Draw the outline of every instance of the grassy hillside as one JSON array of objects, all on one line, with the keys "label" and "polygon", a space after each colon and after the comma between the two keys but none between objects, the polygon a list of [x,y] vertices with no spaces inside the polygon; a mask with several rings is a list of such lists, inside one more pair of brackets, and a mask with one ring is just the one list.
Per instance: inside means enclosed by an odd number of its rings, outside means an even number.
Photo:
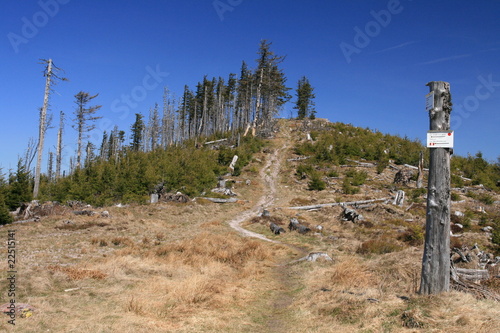
[{"label": "grassy hillside", "polygon": [[[281,120],[279,132],[240,169],[240,174],[229,178],[239,201],[228,204],[217,204],[203,200],[183,204],[169,203],[91,208],[98,213],[92,216],[74,215],[69,208],[60,210],[38,222],[14,225],[18,242],[19,263],[18,302],[28,303],[36,309],[30,318],[19,318],[16,329],[28,332],[50,331],[59,332],[305,332],[494,332],[500,325],[498,302],[455,291],[430,297],[418,295],[425,223],[425,193],[411,181],[406,185],[393,184],[394,176],[403,163],[412,164],[422,148],[419,143],[341,124],[330,124],[321,120],[310,122]],[[467,184],[452,191],[452,222],[463,224],[463,229],[452,231],[459,237],[452,237],[452,246],[466,251],[476,245],[484,252],[498,255],[500,221],[499,194],[465,179]],[[336,206],[306,210],[293,209],[298,206],[389,198],[397,190],[405,190],[406,200],[402,207],[384,201],[353,208],[364,217],[354,222],[342,219],[342,207]],[[230,147],[219,150],[192,150],[198,154],[214,158],[209,170],[227,165],[234,152]],[[480,283],[494,293],[500,293],[498,269],[490,265],[491,278]],[[274,242],[243,236],[231,226],[236,223]],[[333,261],[296,261],[313,252],[325,252]],[[292,217],[312,231],[302,235],[287,228]],[[287,233],[276,235],[268,228],[271,222],[283,227]],[[477,262],[457,263],[457,267],[476,268]],[[182,161],[182,153],[167,155],[171,160]],[[1,284],[0,295],[5,300],[7,284]],[[4,320],[0,330],[13,330]],[[259,216],[263,209],[267,209],[271,216]],[[159,158],[150,164],[164,163]],[[482,231],[489,225],[494,231]]]}]

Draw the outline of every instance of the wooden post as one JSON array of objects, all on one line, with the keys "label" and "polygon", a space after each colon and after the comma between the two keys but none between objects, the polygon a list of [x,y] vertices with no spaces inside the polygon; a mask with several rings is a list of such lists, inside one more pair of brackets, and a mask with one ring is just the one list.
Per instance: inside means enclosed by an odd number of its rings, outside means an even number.
[{"label": "wooden post", "polygon": [[[450,168],[450,148],[430,148],[430,158],[428,186],[425,244],[422,265],[420,293],[425,294],[434,294],[449,291],[450,281]],[[435,94],[433,106],[429,108],[430,124],[430,130],[450,130],[451,99],[449,82],[433,81],[427,84],[430,88],[430,92]]]}]

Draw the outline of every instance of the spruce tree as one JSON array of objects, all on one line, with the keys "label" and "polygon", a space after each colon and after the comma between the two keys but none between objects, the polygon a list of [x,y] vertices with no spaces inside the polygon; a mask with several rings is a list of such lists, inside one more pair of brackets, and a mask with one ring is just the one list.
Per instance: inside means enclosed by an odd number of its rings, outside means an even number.
[{"label": "spruce tree", "polygon": [[135,114],[136,118],[135,121],[131,127],[132,134],[131,138],[132,142],[131,143],[131,147],[133,151],[139,151],[142,145],[143,139],[143,134],[145,126],[144,123],[142,114],[138,113]]},{"label": "spruce tree", "polygon": [[285,86],[286,77],[279,65],[284,60],[285,56],[277,56],[270,49],[271,43],[263,40],[260,45],[258,53],[259,57],[257,60],[257,68],[253,76],[256,89],[255,98],[255,112],[253,124],[262,126],[265,131],[270,131],[271,119],[279,113],[281,106],[287,102],[291,97],[287,92],[291,89]]},{"label": "spruce tree", "polygon": [[9,186],[8,184],[5,200],[5,202],[9,210],[14,210],[18,208],[22,203],[26,202],[30,202],[32,199],[32,179],[29,172],[26,169],[22,160],[23,159],[19,159],[17,166],[17,170],[15,174],[11,173],[9,176]]},{"label": "spruce tree", "polygon": [[9,210],[6,205],[5,202],[5,192],[7,188],[7,184],[6,184],[2,170],[0,169],[0,225],[6,224],[12,222],[13,219],[9,212]]},{"label": "spruce tree", "polygon": [[310,84],[308,79],[304,75],[298,82],[298,86],[296,92],[297,100],[296,100],[294,109],[298,109],[297,110],[298,119],[303,119],[307,117],[311,119],[315,119],[314,100],[315,96],[313,92],[314,88]]},{"label": "spruce tree", "polygon": [[0,191],[0,225],[2,225],[10,223],[13,221],[13,217],[10,215],[8,207],[6,206],[4,197],[2,193]]}]

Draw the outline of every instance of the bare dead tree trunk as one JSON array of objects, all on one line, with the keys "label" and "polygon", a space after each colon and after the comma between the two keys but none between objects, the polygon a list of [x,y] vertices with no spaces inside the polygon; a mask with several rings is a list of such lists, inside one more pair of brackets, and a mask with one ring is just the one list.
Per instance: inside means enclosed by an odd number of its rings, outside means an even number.
[{"label": "bare dead tree trunk", "polygon": [[255,115],[252,127],[254,130],[256,127],[257,121],[260,120],[261,114],[261,94],[263,79],[263,73],[264,69],[261,69],[260,73],[260,77],[259,82],[257,89],[256,106]]},{"label": "bare dead tree trunk", "polygon": [[[428,188],[426,230],[424,252],[422,263],[422,269],[420,293],[425,294],[434,294],[449,291],[450,285],[450,173],[450,148],[431,148],[430,157]],[[426,84],[434,94],[434,107],[429,112],[431,130],[449,130],[450,126],[451,99],[449,82],[433,81]]]},{"label": "bare dead tree trunk", "polygon": [[46,78],[44,97],[43,105],[40,111],[39,130],[39,136],[37,152],[37,162],[35,171],[35,175],[33,195],[35,199],[38,197],[39,188],[40,184],[41,168],[45,134],[47,126],[47,112],[49,104],[49,99],[51,83],[52,73],[52,59],[47,60],[47,69],[45,74]]}]

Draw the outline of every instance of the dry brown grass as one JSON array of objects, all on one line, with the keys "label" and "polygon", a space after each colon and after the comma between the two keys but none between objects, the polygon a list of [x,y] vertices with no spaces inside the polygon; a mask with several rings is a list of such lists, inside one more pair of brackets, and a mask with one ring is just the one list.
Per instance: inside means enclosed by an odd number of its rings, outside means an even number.
[{"label": "dry brown grass", "polygon": [[[227,226],[228,219],[254,206],[260,199],[264,187],[257,173],[252,171],[241,176],[235,190],[244,200],[239,204],[219,205],[208,202],[177,204],[134,205],[122,208],[108,207],[111,218],[75,216],[68,212],[56,217],[44,217],[40,223],[17,225],[19,264],[18,301],[28,303],[37,309],[31,318],[19,318],[15,330],[22,332],[276,332],[459,332],[498,332],[500,304],[490,301],[478,300],[467,294],[452,292],[430,297],[418,295],[422,250],[418,243],[397,241],[412,226],[421,226],[425,220],[425,204],[415,204],[409,209],[380,204],[361,210],[366,220],[359,224],[339,221],[340,206],[314,211],[297,211],[277,208],[304,204],[355,200],[388,196],[395,170],[387,168],[381,175],[367,168],[369,182],[358,195],[342,196],[339,192],[341,181],[324,191],[305,191],[308,182],[296,182],[293,173],[296,168],[294,163],[281,163],[285,168],[276,183],[277,192],[271,218],[257,218],[245,227],[291,246],[273,244],[240,236]],[[267,225],[270,220],[286,226],[292,216],[311,226],[323,225],[322,233],[302,235],[292,231],[282,235],[272,235]],[[355,253],[362,244],[377,239],[400,244],[398,251],[370,251],[366,254]],[[288,263],[314,251],[326,251],[335,261]],[[489,241],[486,234],[466,232],[460,241],[469,247],[476,242],[483,248]],[[299,133],[288,133],[288,126],[273,141],[277,149],[292,138],[304,137]],[[472,204],[466,199],[457,209],[464,211]],[[498,288],[498,278],[485,283],[492,288]],[[10,331],[12,327],[1,321],[0,331]],[[260,169],[265,163],[253,162],[248,168]],[[288,150],[280,156],[283,160],[292,156]],[[1,284],[0,295],[5,295],[5,284]],[[244,185],[247,178],[251,180],[251,186]],[[257,157],[264,162],[266,153]],[[75,223],[63,223],[69,219]]]},{"label": "dry brown grass", "polygon": [[271,255],[264,247],[260,241],[246,238],[242,240],[238,237],[233,235],[215,235],[206,233],[202,233],[191,239],[181,241],[159,247],[155,252],[157,256],[166,257],[167,262],[177,261],[196,267],[212,260],[218,262],[228,264],[233,267],[238,267],[244,265],[249,261],[253,260],[264,261],[270,259]]},{"label": "dry brown grass", "polygon": [[70,280],[76,280],[89,279],[87,278],[99,280],[106,278],[106,274],[98,270],[86,269],[82,269],[74,267],[64,267],[51,265],[46,268],[52,272],[61,272],[65,273]]}]

